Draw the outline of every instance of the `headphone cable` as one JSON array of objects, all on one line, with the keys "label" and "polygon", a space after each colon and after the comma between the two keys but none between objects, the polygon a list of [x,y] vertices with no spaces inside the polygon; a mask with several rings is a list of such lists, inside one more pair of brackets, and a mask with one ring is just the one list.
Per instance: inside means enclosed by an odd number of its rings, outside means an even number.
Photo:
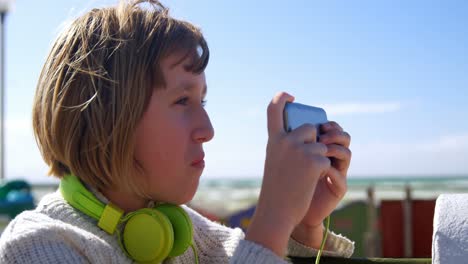
[{"label": "headphone cable", "polygon": [[326,221],[326,228],[323,237],[321,245],[318,253],[316,259],[315,264],[319,264],[320,262],[320,258],[322,253],[324,249],[325,244],[327,237],[330,224],[330,215],[328,215]]},{"label": "headphone cable", "polygon": [[197,252],[195,247],[193,243],[191,243],[190,246],[192,248],[195,258],[195,263],[198,264],[199,264],[199,261]]}]

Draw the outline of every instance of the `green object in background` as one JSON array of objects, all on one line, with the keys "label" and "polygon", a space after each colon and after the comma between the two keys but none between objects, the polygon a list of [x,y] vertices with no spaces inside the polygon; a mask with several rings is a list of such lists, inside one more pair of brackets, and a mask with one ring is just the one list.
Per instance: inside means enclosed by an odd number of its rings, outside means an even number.
[{"label": "green object in background", "polygon": [[[375,263],[398,264],[431,264],[432,260],[429,258],[404,258],[400,259],[392,258],[346,258],[330,257],[326,257],[322,256],[320,260],[320,264],[371,264]],[[306,258],[290,257],[289,259],[292,263],[297,264],[310,264],[315,262],[315,258]]]},{"label": "green object in background", "polygon": [[355,242],[355,250],[353,254],[354,257],[366,257],[365,244],[366,246],[365,235],[369,228],[370,223],[368,223],[367,216],[368,212],[367,204],[363,201],[355,201],[357,202],[352,202],[339,209],[334,211],[331,215],[331,225],[330,229],[337,234],[341,234],[346,237]]},{"label": "green object in background", "polygon": [[5,215],[12,219],[17,215],[25,210],[35,209],[34,198],[31,192],[31,188],[30,184],[23,180],[12,180],[3,183],[0,187],[0,215]]},{"label": "green object in background", "polygon": [[23,180],[10,180],[12,181],[7,181],[1,184],[0,187],[0,200],[5,200],[10,192],[14,190],[23,190],[29,192],[31,191],[31,187],[30,184]]}]

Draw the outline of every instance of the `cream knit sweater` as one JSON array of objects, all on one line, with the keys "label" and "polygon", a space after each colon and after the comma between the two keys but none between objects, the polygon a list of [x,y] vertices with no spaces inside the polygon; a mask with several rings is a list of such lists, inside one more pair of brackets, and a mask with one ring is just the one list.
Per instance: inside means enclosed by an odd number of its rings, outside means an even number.
[{"label": "cream knit sweater", "polygon": [[[0,237],[0,263],[132,263],[119,246],[116,234],[109,235],[98,227],[95,220],[75,209],[66,202],[59,191],[44,197],[35,210],[23,212],[11,221]],[[269,250],[253,242],[243,240],[244,234],[240,228],[232,229],[211,221],[186,206],[182,206],[190,216],[194,227],[194,241],[200,263],[287,263]],[[331,251],[324,251],[323,255],[350,257],[354,250],[354,243],[344,237],[330,232],[325,246]],[[315,256],[317,251],[290,239],[288,247],[288,254],[292,256]],[[183,255],[170,259],[165,260],[164,263],[195,263],[194,252],[189,248]]]}]

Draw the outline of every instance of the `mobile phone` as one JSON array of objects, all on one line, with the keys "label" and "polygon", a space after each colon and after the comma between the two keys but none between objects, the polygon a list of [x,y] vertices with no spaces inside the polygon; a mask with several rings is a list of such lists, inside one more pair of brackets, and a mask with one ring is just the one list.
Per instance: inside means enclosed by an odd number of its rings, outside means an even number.
[{"label": "mobile phone", "polygon": [[284,124],[284,128],[287,133],[302,125],[308,123],[317,126],[317,130],[320,124],[323,124],[328,122],[326,113],[324,109],[317,107],[302,104],[298,103],[293,103],[287,102],[284,109],[283,114]]}]

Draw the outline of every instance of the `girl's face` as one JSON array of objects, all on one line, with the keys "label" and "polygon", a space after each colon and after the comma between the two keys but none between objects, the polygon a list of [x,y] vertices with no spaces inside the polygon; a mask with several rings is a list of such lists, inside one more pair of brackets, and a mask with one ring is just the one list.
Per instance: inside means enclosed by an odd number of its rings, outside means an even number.
[{"label": "girl's face", "polygon": [[182,58],[176,54],[163,59],[160,64],[166,83],[166,87],[162,89],[154,89],[145,113],[136,128],[135,158],[143,169],[142,181],[145,185],[144,188],[153,200],[178,204],[186,203],[192,199],[198,186],[199,180],[204,168],[204,158],[203,143],[210,141],[214,135],[214,131],[207,113],[204,108],[204,101],[207,91],[204,72],[197,75],[184,69],[191,62],[188,58],[181,63],[175,65]]}]

